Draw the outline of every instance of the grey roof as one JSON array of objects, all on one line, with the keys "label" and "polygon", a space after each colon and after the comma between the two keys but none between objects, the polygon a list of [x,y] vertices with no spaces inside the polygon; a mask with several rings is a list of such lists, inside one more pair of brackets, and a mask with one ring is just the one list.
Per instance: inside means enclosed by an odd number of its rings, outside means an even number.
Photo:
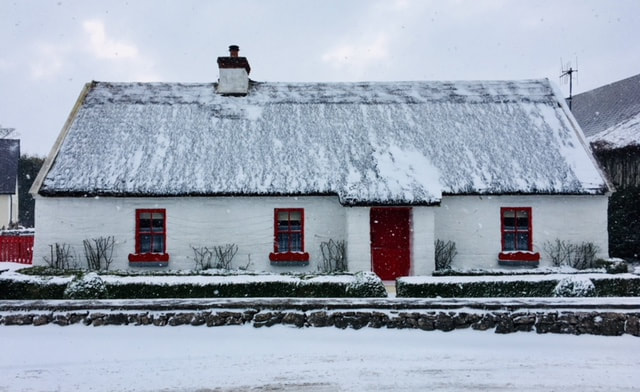
[{"label": "grey roof", "polygon": [[515,81],[347,83],[251,83],[249,94],[241,98],[215,94],[215,84],[141,83],[115,83],[93,82],[86,90],[57,150],[50,159],[50,169],[36,186],[40,194],[66,196],[78,195],[153,196],[194,195],[286,195],[337,194],[343,204],[437,204],[443,194],[590,194],[606,192],[607,186],[585,145],[584,137],[567,114],[568,109],[548,80]]},{"label": "grey roof", "polygon": [[18,167],[20,152],[20,141],[13,139],[0,139],[0,194],[14,194],[16,190]]},{"label": "grey roof", "polygon": [[599,133],[626,122],[640,114],[640,74],[573,96],[572,102],[572,112],[587,137],[594,136]]}]

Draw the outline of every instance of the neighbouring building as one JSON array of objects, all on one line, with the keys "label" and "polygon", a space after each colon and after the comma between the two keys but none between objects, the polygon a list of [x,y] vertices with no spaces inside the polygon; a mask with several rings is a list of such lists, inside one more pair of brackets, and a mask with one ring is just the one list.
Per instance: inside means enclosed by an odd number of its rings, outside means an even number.
[{"label": "neighbouring building", "polygon": [[590,241],[607,257],[607,207],[610,188],[594,159],[583,134],[558,91],[548,80],[318,83],[274,83],[249,80],[249,63],[232,45],[229,56],[220,57],[218,83],[123,83],[93,82],[86,84],[57,142],[31,189],[36,199],[36,265],[54,244],[67,244],[81,253],[83,239],[115,236],[114,269],[149,266],[173,269],[194,269],[194,247],[227,243],[238,245],[237,263],[268,271],[315,271],[322,260],[320,245],[332,239],[345,241],[349,271],[372,270],[386,280],[399,276],[430,274],[434,269],[435,240],[453,241],[458,252],[452,266],[490,268],[500,265],[549,265],[542,250],[547,240]]},{"label": "neighbouring building", "polygon": [[582,128],[590,143],[594,153],[616,190],[611,199],[609,211],[609,237],[611,256],[640,259],[640,74],[573,96],[572,111]]},{"label": "neighbouring building", "polygon": [[19,206],[18,197],[18,184],[17,177],[20,154],[20,141],[15,139],[0,139],[0,229],[5,228],[9,228],[18,222],[18,210]]}]

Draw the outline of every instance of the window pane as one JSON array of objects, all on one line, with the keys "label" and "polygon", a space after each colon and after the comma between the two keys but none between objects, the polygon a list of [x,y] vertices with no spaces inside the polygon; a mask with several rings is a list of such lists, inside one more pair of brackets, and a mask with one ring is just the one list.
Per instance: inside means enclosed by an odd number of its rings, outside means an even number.
[{"label": "window pane", "polygon": [[155,232],[163,232],[164,230],[164,214],[160,213],[153,213],[152,218],[152,231]]},{"label": "window pane", "polygon": [[528,211],[524,210],[521,210],[517,211],[517,222],[516,222],[518,230],[528,230],[529,224],[529,216]]},{"label": "window pane", "polygon": [[289,219],[291,220],[289,221],[293,221],[300,222],[301,220],[301,212],[297,211],[293,212],[293,211],[288,215],[290,215]]},{"label": "window pane", "polygon": [[515,243],[515,234],[513,233],[505,233],[504,236],[504,249],[505,251],[509,251],[516,250]]},{"label": "window pane", "polygon": [[151,230],[151,214],[149,213],[141,213],[139,217],[139,222],[140,232],[150,232]]},{"label": "window pane", "polygon": [[301,233],[292,233],[291,236],[290,247],[290,251],[302,251],[302,237]]},{"label": "window pane", "polygon": [[515,211],[511,210],[507,210],[509,211],[504,211],[503,216],[503,225],[505,230],[509,230],[510,231],[515,230]]},{"label": "window pane", "polygon": [[287,212],[279,212],[278,215],[278,230],[281,231],[287,231],[289,228],[289,213]]},{"label": "window pane", "polygon": [[517,235],[517,245],[516,250],[530,250],[528,245],[529,241],[529,233],[527,232],[519,232]]},{"label": "window pane", "polygon": [[301,229],[302,220],[302,216],[301,212],[297,211],[299,212],[290,212],[290,230],[295,231],[300,231]]},{"label": "window pane", "polygon": [[140,237],[140,252],[143,253],[149,253],[151,250],[151,236],[149,235],[144,235]]},{"label": "window pane", "polygon": [[289,230],[293,232],[300,232],[302,229],[301,222],[299,221],[290,221],[290,223]]},{"label": "window pane", "polygon": [[164,253],[164,237],[160,235],[158,236],[153,236],[153,247],[152,252],[157,253]]},{"label": "window pane", "polygon": [[281,252],[287,252],[290,250],[289,247],[289,234],[287,233],[280,233],[278,237],[278,251]]}]

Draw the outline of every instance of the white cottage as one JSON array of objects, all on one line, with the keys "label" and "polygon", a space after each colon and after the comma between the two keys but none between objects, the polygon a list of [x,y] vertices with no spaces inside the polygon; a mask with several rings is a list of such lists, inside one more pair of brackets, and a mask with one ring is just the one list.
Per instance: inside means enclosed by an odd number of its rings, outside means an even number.
[{"label": "white cottage", "polygon": [[330,239],[346,241],[349,270],[373,270],[386,280],[399,276],[428,274],[434,270],[434,240],[454,241],[459,252],[453,266],[493,268],[501,264],[548,265],[541,251],[543,243],[557,239],[594,242],[607,257],[607,205],[609,188],[587,147],[583,134],[559,94],[547,80],[436,82],[258,83],[249,79],[249,64],[234,45],[230,56],[219,58],[219,83],[117,83],[93,82],[86,85],[32,189],[36,202],[37,235],[34,264],[41,263],[51,244],[64,243],[81,250],[83,239],[114,235],[116,242],[113,267],[123,269],[144,266],[184,269],[194,268],[192,246],[232,243],[238,245],[237,261],[244,264],[250,260],[253,269],[275,271],[315,271],[321,259],[320,244]]}]

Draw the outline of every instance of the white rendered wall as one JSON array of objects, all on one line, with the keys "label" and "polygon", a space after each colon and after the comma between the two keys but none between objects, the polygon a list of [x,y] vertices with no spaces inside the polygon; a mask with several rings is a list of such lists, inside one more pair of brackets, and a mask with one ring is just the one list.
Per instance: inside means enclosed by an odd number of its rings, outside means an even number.
[{"label": "white rendered wall", "polygon": [[[193,269],[195,265],[191,246],[208,246],[229,243],[238,244],[239,250],[233,261],[233,267],[243,266],[252,261],[250,269],[272,271],[316,271],[321,258],[320,243],[331,239],[338,240],[345,239],[345,208],[340,205],[336,197],[224,197],[210,198],[202,197],[180,198],[59,198],[38,197],[36,201],[36,235],[34,265],[44,265],[43,256],[49,255],[49,244],[66,243],[71,245],[77,254],[81,266],[85,266],[82,241],[86,239],[114,235],[117,244],[111,269],[129,269],[128,254],[135,251],[135,208],[165,208],[167,215],[167,251],[170,255],[169,269]],[[274,225],[274,208],[304,208],[305,218],[305,251],[311,255],[309,265],[305,267],[271,267],[268,254],[273,251]]]},{"label": "white rendered wall", "polygon": [[223,94],[244,94],[248,93],[249,80],[247,71],[243,68],[221,68],[219,71],[219,82],[217,88],[217,92]]},{"label": "white rendered wall", "polygon": [[437,207],[412,207],[412,245],[411,266],[410,275],[430,275],[435,268],[435,263],[434,256],[435,248],[434,243],[435,239],[434,234],[434,218]]},{"label": "white rendered wall", "polygon": [[552,196],[538,195],[534,196],[444,196],[441,205],[435,212],[435,239],[455,241],[458,254],[451,266],[461,268],[498,268],[497,257],[501,249],[500,207],[532,207],[533,241],[533,250],[541,255],[540,266],[550,266],[551,264],[543,250],[544,242],[558,239],[576,243],[591,242],[601,248],[598,257],[608,257],[607,207],[608,203],[608,196]]},{"label": "white rendered wall", "polygon": [[372,271],[370,237],[370,207],[345,207],[346,219],[347,247],[347,256],[348,266],[350,271]]}]

